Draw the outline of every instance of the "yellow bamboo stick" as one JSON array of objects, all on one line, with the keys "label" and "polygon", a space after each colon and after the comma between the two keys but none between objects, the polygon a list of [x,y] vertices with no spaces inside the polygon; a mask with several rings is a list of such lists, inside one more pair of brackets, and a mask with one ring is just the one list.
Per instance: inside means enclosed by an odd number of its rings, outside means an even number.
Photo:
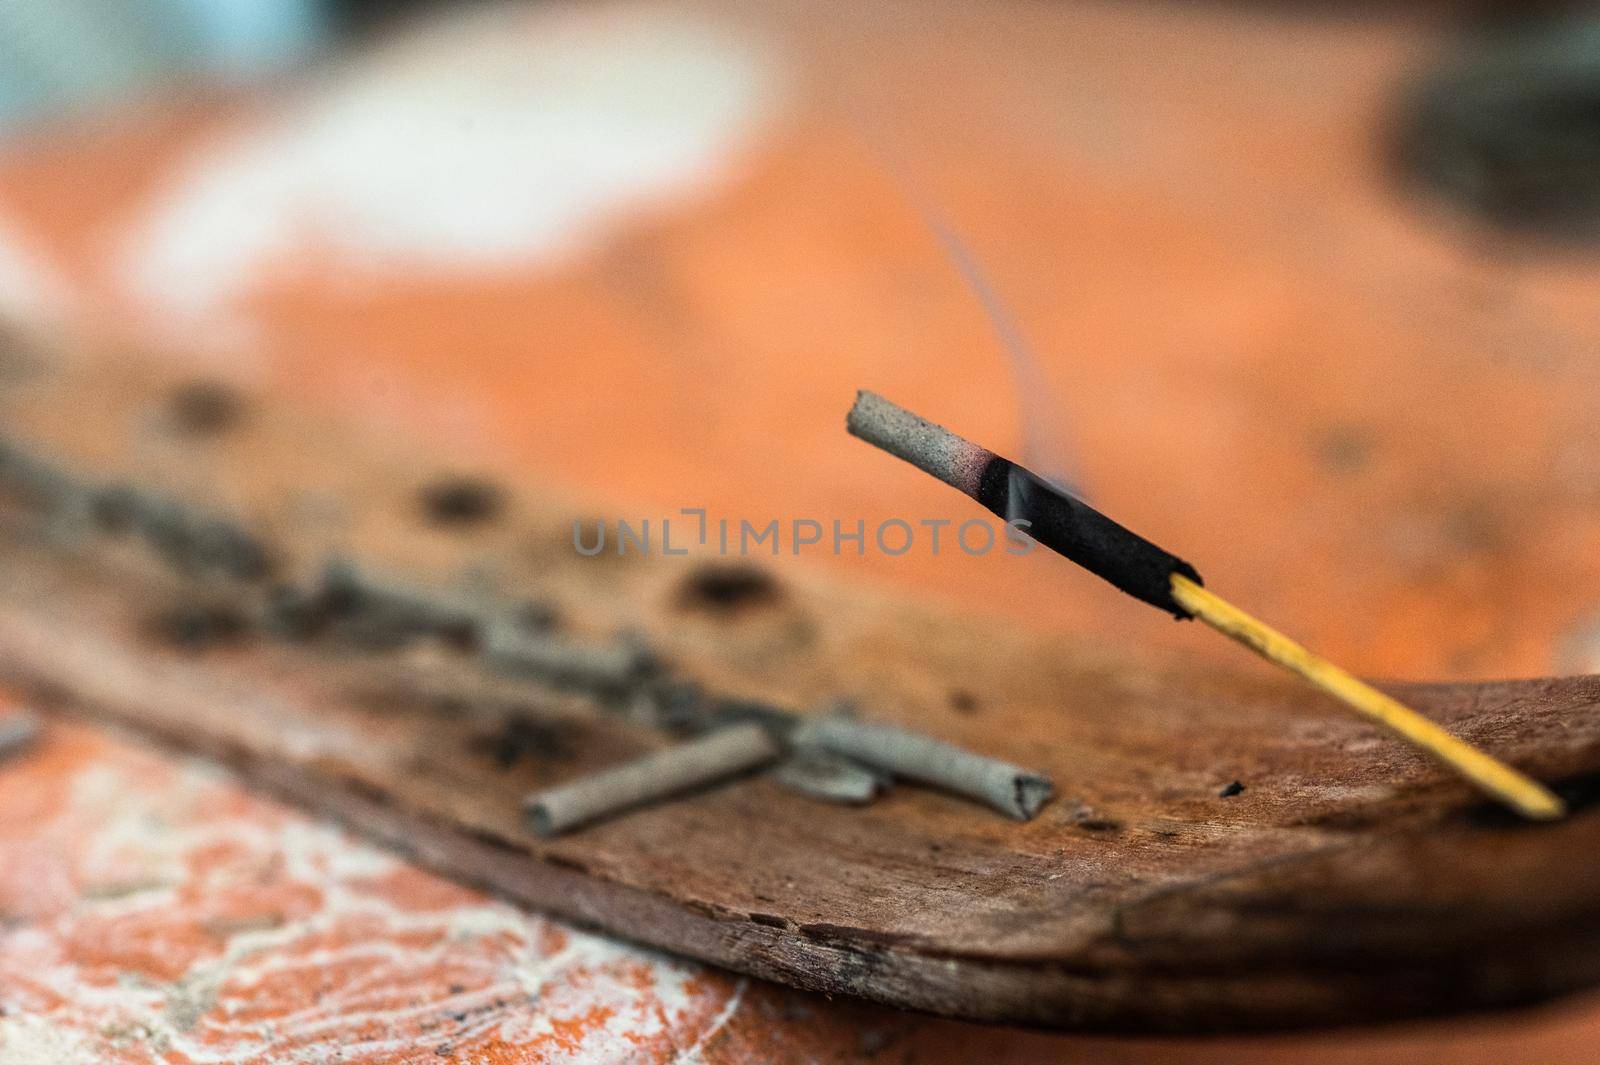
[{"label": "yellow bamboo stick", "polygon": [[1453,735],[1435,723],[1313,653],[1184,576],[1174,573],[1171,577],[1172,596],[1189,613],[1267,659],[1303,677],[1313,685],[1425,751],[1493,797],[1532,820],[1554,820],[1567,812],[1564,803],[1546,787]]}]

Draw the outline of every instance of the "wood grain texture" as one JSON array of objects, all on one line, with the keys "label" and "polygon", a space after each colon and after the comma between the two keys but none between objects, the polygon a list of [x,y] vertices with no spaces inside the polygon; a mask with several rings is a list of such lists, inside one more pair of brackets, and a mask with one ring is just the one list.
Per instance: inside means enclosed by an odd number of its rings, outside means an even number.
[{"label": "wood grain texture", "polygon": [[[973,1018],[1066,1027],[1195,1030],[1353,1021],[1537,1001],[1600,979],[1600,820],[1583,807],[1590,776],[1600,772],[1600,678],[1403,687],[1398,695],[1542,780],[1569,782],[1579,811],[1556,826],[1516,825],[1401,745],[1288,680],[1104,651],[956,617],[787,570],[780,596],[733,616],[685,608],[681,589],[693,560],[578,558],[565,543],[574,510],[518,484],[506,517],[466,540],[418,521],[412,501],[422,464],[397,441],[362,440],[267,403],[223,441],[150,449],[149,426],[171,383],[82,356],[7,393],[4,414],[14,436],[94,475],[150,481],[271,531],[291,570],[309,572],[334,542],[369,564],[450,587],[470,565],[492,562],[504,588],[554,599],[577,636],[638,627],[679,673],[721,692],[805,707],[836,694],[858,698],[865,714],[1051,773],[1062,795],[1033,822],[1018,825],[972,804],[906,786],[865,810],[815,804],[760,776],[554,840],[538,840],[522,821],[523,794],[659,745],[662,738],[575,698],[491,680],[442,650],[379,654],[258,639],[198,653],[153,637],[152,614],[218,591],[174,577],[130,547],[44,536],[11,507],[0,552],[0,665],[5,675],[179,746],[210,754],[277,792],[346,820],[438,870],[575,922],[795,986]],[[484,755],[483,736],[508,706],[537,720],[561,740],[506,769]],[[344,515],[335,535],[304,516],[306,499],[336,499]]]}]

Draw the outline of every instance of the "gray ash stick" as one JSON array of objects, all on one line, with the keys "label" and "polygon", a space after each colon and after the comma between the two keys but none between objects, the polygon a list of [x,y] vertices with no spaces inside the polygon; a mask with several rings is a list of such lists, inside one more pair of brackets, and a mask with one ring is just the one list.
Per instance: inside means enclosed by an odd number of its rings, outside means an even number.
[{"label": "gray ash stick", "polygon": [[742,725],[716,731],[700,739],[668,748],[638,760],[529,796],[525,805],[533,829],[542,836],[552,836],[634,808],[733,777],[770,763],[782,752],[779,744],[767,730],[757,725]]},{"label": "gray ash stick", "polygon": [[898,776],[978,800],[1015,819],[1031,820],[1052,794],[1053,786],[1047,777],[995,759],[984,757],[932,738],[896,728],[832,717],[810,720],[798,731],[794,742],[801,747],[813,745]]},{"label": "gray ash stick", "polygon": [[780,784],[811,798],[848,805],[863,805],[874,800],[889,787],[888,774],[828,751],[817,749],[800,749],[775,770],[774,777]]}]

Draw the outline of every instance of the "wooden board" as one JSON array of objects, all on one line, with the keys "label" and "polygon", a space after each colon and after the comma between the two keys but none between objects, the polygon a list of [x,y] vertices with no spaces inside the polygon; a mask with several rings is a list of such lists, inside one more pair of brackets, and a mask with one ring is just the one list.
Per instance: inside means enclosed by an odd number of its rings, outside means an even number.
[{"label": "wooden board", "polygon": [[[784,983],[970,1018],[1077,1027],[1189,1030],[1356,1021],[1540,1000],[1600,978],[1600,820],[1583,808],[1600,762],[1600,679],[1409,687],[1400,692],[1415,705],[1543,779],[1568,782],[1579,811],[1557,826],[1518,825],[1412,753],[1290,681],[1102,650],[947,615],[787,569],[775,595],[737,610],[713,608],[688,596],[698,560],[579,558],[567,543],[574,509],[517,483],[508,513],[472,530],[428,524],[415,502],[432,460],[403,441],[367,440],[268,403],[214,438],[171,432],[172,382],[92,356],[37,363],[4,394],[6,432],[81,472],[153,484],[268,531],[291,572],[308,573],[331,548],[419,582],[450,586],[487,567],[507,593],[553,601],[575,639],[638,627],[678,673],[722,693],[804,708],[840,694],[858,699],[865,713],[1051,772],[1062,796],[1028,825],[935,793],[904,787],[867,810],[817,805],[760,776],[547,842],[529,834],[519,812],[523,793],[661,744],[663,738],[576,698],[490,681],[446,651],[372,654],[248,635],[224,647],[171,646],[157,621],[172,607],[219,595],[95,534],[45,534],[12,506],[0,552],[0,666],[8,677],[185,748],[207,752],[275,791],[347,820],[437,869],[577,922]],[[507,768],[485,750],[507,708],[541,722],[550,740]]]}]

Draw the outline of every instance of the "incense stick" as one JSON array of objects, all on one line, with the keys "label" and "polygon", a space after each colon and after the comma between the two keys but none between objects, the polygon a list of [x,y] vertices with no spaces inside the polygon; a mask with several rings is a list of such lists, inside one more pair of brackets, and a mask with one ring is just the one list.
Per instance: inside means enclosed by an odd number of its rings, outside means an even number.
[{"label": "incense stick", "polygon": [[552,836],[648,803],[739,775],[775,760],[781,752],[779,743],[761,726],[751,724],[719,730],[697,740],[674,746],[637,760],[528,797],[525,806],[533,829],[542,836]]},{"label": "incense stick", "polygon": [[953,486],[1004,519],[1027,519],[1032,537],[1128,593],[1182,619],[1197,618],[1265,658],[1296,673],[1325,692],[1429,754],[1491,796],[1532,820],[1550,820],[1564,815],[1565,805],[1549,789],[1309,651],[1209,591],[1193,567],[1023,468],[875,394],[860,391],[846,421],[849,432]]}]

